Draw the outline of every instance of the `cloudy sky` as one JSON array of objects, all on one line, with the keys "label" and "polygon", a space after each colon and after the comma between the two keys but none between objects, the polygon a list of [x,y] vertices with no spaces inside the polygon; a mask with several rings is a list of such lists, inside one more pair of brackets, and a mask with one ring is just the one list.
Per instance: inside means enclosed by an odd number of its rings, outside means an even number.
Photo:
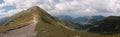
[{"label": "cloudy sky", "polygon": [[76,16],[74,17],[79,16],[94,15],[105,15],[103,16],[117,15],[117,16],[120,15],[120,0],[0,0],[0,17],[9,16],[13,15],[21,11],[33,6],[38,6],[47,11],[49,14],[54,15],[67,15]]}]

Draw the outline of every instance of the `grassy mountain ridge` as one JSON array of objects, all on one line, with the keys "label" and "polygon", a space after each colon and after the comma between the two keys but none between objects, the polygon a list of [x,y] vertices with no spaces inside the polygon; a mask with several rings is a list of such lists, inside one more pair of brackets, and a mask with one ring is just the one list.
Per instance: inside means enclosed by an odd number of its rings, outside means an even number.
[{"label": "grassy mountain ridge", "polygon": [[4,26],[0,26],[0,32],[4,32],[15,29],[20,27],[25,26],[31,23],[32,23],[33,17],[34,16],[30,14],[27,12],[31,12],[27,10],[28,11],[23,11],[11,17],[10,18],[5,24],[2,25]]}]

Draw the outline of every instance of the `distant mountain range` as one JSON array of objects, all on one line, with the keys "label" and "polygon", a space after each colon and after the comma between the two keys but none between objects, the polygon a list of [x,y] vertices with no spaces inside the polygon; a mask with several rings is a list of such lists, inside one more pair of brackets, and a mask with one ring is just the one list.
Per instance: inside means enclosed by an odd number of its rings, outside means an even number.
[{"label": "distant mountain range", "polygon": [[78,23],[94,23],[100,20],[105,18],[105,17],[100,15],[92,16],[81,16],[76,18],[66,15],[61,15],[59,16],[54,16],[56,17],[64,20],[73,22]]},{"label": "distant mountain range", "polygon": [[83,29],[81,30],[85,29],[89,29],[88,28],[93,26],[95,24],[100,20],[104,19],[105,17],[100,15],[92,16],[84,16],[76,17],[76,18],[66,15],[62,15],[58,16],[54,16],[62,20],[69,21],[67,22],[72,22],[74,25],[76,29],[81,29],[79,30]]}]

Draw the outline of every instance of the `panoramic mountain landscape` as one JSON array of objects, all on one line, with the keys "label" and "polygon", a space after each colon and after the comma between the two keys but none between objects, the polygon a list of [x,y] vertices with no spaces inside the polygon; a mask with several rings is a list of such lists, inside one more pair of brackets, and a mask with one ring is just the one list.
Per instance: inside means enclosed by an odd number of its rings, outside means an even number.
[{"label": "panoramic mountain landscape", "polygon": [[120,0],[0,0],[0,37],[120,37]]},{"label": "panoramic mountain landscape", "polygon": [[82,30],[76,27],[81,27],[81,29],[83,24],[76,23],[67,21],[54,17],[49,14],[44,10],[38,7],[39,6],[34,6],[32,7],[17,14],[16,14],[13,16],[0,26],[0,37],[120,37],[119,30],[120,26],[119,28],[119,21],[120,17],[118,16],[113,16],[107,17],[99,21],[95,24],[93,24],[89,26],[85,25],[85,27],[87,27],[86,29],[82,29]]}]

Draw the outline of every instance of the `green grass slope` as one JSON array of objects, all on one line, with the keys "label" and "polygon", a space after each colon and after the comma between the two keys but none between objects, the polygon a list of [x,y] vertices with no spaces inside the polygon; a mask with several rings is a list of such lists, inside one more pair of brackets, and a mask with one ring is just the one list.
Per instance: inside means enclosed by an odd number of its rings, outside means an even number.
[{"label": "green grass slope", "polygon": [[23,11],[11,17],[10,18],[8,21],[1,26],[0,27],[0,32],[6,32],[12,30],[17,29],[21,27],[26,26],[32,23],[33,17],[34,16],[30,13],[29,12],[31,11],[25,10],[27,11]]}]

